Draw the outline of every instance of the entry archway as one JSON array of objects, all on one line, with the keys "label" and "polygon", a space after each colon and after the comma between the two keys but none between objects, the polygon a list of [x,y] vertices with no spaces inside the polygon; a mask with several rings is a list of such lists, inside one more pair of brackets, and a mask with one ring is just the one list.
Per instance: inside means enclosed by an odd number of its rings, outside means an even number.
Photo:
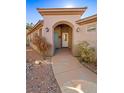
[{"label": "entry archway", "polygon": [[71,26],[66,23],[61,22],[59,23],[54,25],[54,52],[56,49],[67,48],[68,48],[72,50],[73,36],[73,30],[72,26]]}]

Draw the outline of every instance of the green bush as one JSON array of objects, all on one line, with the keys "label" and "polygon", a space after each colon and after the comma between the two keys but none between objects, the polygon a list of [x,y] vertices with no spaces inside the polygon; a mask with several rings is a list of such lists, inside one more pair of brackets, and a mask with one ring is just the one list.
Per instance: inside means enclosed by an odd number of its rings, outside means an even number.
[{"label": "green bush", "polygon": [[96,66],[96,62],[97,60],[95,48],[89,46],[91,45],[87,42],[85,41],[81,42],[83,43],[78,44],[79,54],[81,58],[84,62],[90,63],[94,63]]}]

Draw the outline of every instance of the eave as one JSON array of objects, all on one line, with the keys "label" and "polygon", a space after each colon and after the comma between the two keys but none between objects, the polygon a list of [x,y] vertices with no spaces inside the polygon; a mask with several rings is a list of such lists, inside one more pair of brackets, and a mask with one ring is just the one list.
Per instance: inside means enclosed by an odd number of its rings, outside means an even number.
[{"label": "eave", "polygon": [[39,20],[34,26],[32,29],[27,32],[27,36],[28,35],[36,31],[37,31],[37,29],[41,28],[43,25],[43,20]]},{"label": "eave", "polygon": [[77,20],[79,21],[76,21],[77,24],[82,25],[91,23],[96,22],[97,22],[97,15],[96,14],[91,16],[90,16],[83,19]]},{"label": "eave", "polygon": [[80,16],[86,11],[87,7],[83,7],[81,8],[37,8],[38,11],[42,16],[47,15],[47,16],[50,15],[80,15]]}]

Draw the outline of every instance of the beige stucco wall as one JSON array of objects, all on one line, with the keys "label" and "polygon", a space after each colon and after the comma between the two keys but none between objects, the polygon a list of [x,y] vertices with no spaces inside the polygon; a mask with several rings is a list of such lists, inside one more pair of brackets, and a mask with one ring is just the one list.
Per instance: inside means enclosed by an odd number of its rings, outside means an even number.
[{"label": "beige stucco wall", "polygon": [[87,28],[95,25],[96,27],[97,28],[97,23],[96,22],[92,22],[94,23],[90,23],[85,25],[80,26],[81,30],[79,33],[81,33],[79,35],[80,39],[79,42],[82,41],[86,41],[90,43],[90,45],[96,48],[97,46],[97,29],[95,31],[90,31],[92,32],[88,31],[87,32]]},{"label": "beige stucco wall", "polygon": [[[44,24],[42,34],[47,40],[51,45],[51,50],[49,52],[51,56],[54,55],[54,27],[55,27],[60,24],[66,24],[72,27],[73,31],[72,38],[73,36],[72,41],[72,52],[74,52],[74,48],[73,47],[76,43],[76,41],[80,38],[76,38],[78,37],[76,30],[77,27],[80,27],[74,22],[80,19],[80,16],[78,15],[60,15],[54,16],[56,15],[52,15],[50,16],[44,16]],[[48,27],[49,28],[49,32],[46,32],[45,29],[46,28]]]},{"label": "beige stucco wall", "polygon": [[97,26],[97,24],[98,23],[94,22],[92,23],[91,23],[83,25],[80,26],[80,30],[76,35],[78,39],[75,40],[74,51],[74,55],[77,56],[78,56],[77,49],[77,44],[78,44],[83,41],[88,41],[86,42],[90,43],[90,46],[95,48],[96,50],[97,48],[97,30],[89,32],[87,30],[88,27],[96,25],[94,26]]},{"label": "beige stucco wall", "polygon": [[[41,31],[41,28],[38,29],[29,35],[28,36],[29,39],[31,40],[34,34],[36,33],[41,36],[41,35],[47,39],[45,40],[49,41],[47,42],[51,44],[51,50],[50,48],[48,56],[53,56],[54,54],[54,30],[55,32],[54,28],[59,25],[61,24],[65,24],[69,25],[72,29],[72,52],[74,56],[75,56],[79,55],[77,53],[77,44],[78,44],[83,41],[86,41],[90,43],[91,45],[92,46],[96,48],[97,48],[97,31],[89,32],[87,30],[88,27],[94,25],[96,25],[96,22],[87,24],[81,25],[76,24],[76,21],[80,19],[80,16],[78,15],[53,15],[49,16],[51,15],[47,16],[44,16],[44,24]],[[49,32],[47,32],[46,33],[45,28],[49,28]],[[76,31],[79,26],[80,30],[79,32]],[[61,28],[57,28],[58,31]],[[70,43],[69,46],[71,49]]]}]

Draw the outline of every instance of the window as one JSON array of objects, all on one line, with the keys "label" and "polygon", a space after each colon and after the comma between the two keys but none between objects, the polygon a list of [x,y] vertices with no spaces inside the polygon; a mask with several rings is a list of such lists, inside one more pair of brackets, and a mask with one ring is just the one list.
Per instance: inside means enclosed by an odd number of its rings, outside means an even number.
[{"label": "window", "polygon": [[89,25],[87,28],[87,32],[95,32],[96,30],[96,25]]}]

